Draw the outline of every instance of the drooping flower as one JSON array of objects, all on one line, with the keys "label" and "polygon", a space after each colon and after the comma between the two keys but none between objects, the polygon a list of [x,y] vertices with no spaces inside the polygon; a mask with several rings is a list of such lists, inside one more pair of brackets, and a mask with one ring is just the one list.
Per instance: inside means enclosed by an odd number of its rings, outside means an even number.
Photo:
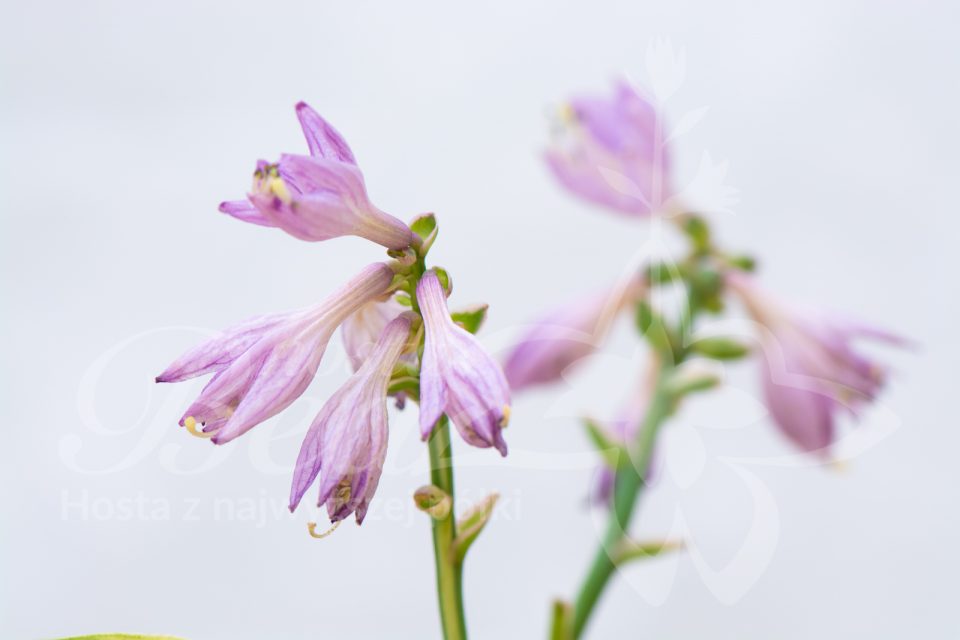
[{"label": "drooping flower", "polygon": [[805,451],[825,452],[836,439],[835,414],[843,408],[855,414],[867,403],[874,400],[884,384],[887,374],[885,367],[853,350],[852,340],[860,337],[877,339],[892,344],[904,344],[903,339],[878,329],[820,314],[804,313],[789,307],[758,287],[752,279],[741,273],[730,273],[726,278],[727,283],[740,297],[751,316],[763,328],[760,337],[763,347],[762,367],[765,402],[774,420],[789,439]]},{"label": "drooping flower", "polygon": [[347,143],[338,132],[307,104],[300,102],[296,109],[310,152],[310,156],[283,154],[277,163],[258,162],[251,191],[247,200],[222,202],[220,206],[221,211],[244,221],[265,226],[277,227],[302,240],[319,241],[346,235],[360,236],[391,249],[403,249],[413,242],[413,233],[403,222],[375,207],[368,198],[362,174]]},{"label": "drooping flower", "polygon": [[417,287],[416,296],[424,320],[425,340],[420,382],[420,425],[423,438],[428,438],[441,415],[446,413],[466,441],[477,447],[495,447],[503,456],[508,452],[501,431],[508,423],[510,412],[510,393],[506,378],[499,365],[469,332],[454,323],[449,314],[444,290],[435,272],[429,270],[421,279]]},{"label": "drooping flower", "polygon": [[516,344],[506,358],[504,371],[512,389],[518,390],[535,385],[549,383],[560,379],[564,371],[577,362],[589,356],[602,344],[618,314],[642,293],[642,282],[634,277],[602,293],[588,296],[551,312],[536,322],[533,326]]},{"label": "drooping flower", "polygon": [[385,294],[392,284],[394,272],[386,263],[376,263],[368,266],[320,304],[304,310],[266,316],[249,320],[194,348],[170,365],[156,380],[160,382],[177,382],[209,373],[215,374],[181,418],[180,424],[193,431],[199,423],[217,445],[228,442],[283,410],[302,394],[315,375],[331,335],[345,318],[367,302]]},{"label": "drooping flower", "polygon": [[392,320],[384,329],[377,343],[356,373],[327,401],[311,425],[302,445],[295,469],[290,499],[290,511],[296,509],[306,491],[320,474],[319,505],[326,504],[330,521],[337,522],[355,513],[358,524],[362,522],[379,481],[386,453],[388,429],[386,406],[387,391],[393,368],[407,343],[411,320],[406,313]]},{"label": "drooping flower", "polygon": [[646,215],[658,210],[671,194],[669,179],[669,158],[658,113],[652,104],[625,81],[619,81],[611,98],[581,97],[572,99],[566,112],[565,122],[555,143],[545,154],[545,158],[554,175],[565,187],[578,196],[599,205],[630,215]]},{"label": "drooping flower", "polygon": [[403,312],[406,308],[393,298],[385,300],[378,300],[367,303],[347,318],[341,326],[341,335],[345,349],[354,371],[358,370],[376,345],[384,329],[391,320]]}]

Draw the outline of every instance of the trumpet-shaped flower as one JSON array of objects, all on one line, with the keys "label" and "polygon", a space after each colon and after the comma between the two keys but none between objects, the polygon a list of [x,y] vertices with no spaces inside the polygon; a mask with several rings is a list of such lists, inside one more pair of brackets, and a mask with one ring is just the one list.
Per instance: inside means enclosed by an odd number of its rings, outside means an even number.
[{"label": "trumpet-shaped flower", "polygon": [[836,438],[835,415],[842,407],[856,414],[863,405],[875,399],[886,379],[886,368],[853,350],[852,341],[859,337],[872,338],[895,344],[904,344],[901,338],[871,327],[818,314],[804,314],[789,308],[762,290],[748,277],[738,272],[727,276],[726,282],[740,297],[751,316],[763,329],[760,338],[763,345],[763,380],[765,401],[774,420],[789,439],[805,451],[826,451]]},{"label": "trumpet-shaped flower", "polygon": [[284,409],[300,396],[314,377],[331,335],[345,318],[369,301],[385,294],[392,283],[394,271],[385,263],[375,263],[367,267],[319,305],[303,310],[254,318],[226,331],[194,348],[170,365],[156,380],[160,382],[177,382],[208,373],[215,374],[179,421],[193,432],[198,422],[217,444],[228,442]]},{"label": "trumpet-shaped flower", "polygon": [[437,275],[430,270],[420,280],[416,293],[425,328],[425,341],[420,380],[420,425],[423,438],[428,438],[440,417],[446,413],[467,443],[479,447],[495,447],[503,456],[508,452],[501,431],[508,423],[510,412],[510,392],[504,373],[490,354],[486,352],[473,335],[455,324],[451,318],[446,303],[446,295]]},{"label": "trumpet-shaped flower", "polygon": [[248,200],[223,202],[220,206],[221,211],[244,221],[265,226],[277,227],[302,240],[319,241],[346,235],[360,236],[391,249],[403,249],[413,242],[413,233],[403,222],[375,207],[368,198],[362,174],[357,166],[352,152],[343,137],[313,109],[301,101],[296,109],[310,152],[310,156],[283,154],[277,163],[258,162]]},{"label": "trumpet-shaped flower", "polygon": [[290,499],[290,510],[295,509],[306,491],[320,474],[319,505],[326,504],[331,522],[339,522],[354,512],[358,524],[362,522],[379,481],[386,453],[388,430],[386,405],[387,391],[393,368],[407,343],[411,321],[406,312],[392,320],[384,329],[377,343],[361,366],[351,377],[326,403],[311,425],[305,438],[296,464]]},{"label": "trumpet-shaped flower", "polygon": [[632,215],[645,215],[657,210],[670,196],[668,152],[663,138],[661,122],[655,107],[624,80],[617,84],[613,96],[608,98],[584,97],[572,99],[565,113],[565,120],[555,144],[544,154],[548,165],[560,183],[579,197],[613,210]]},{"label": "trumpet-shaped flower", "polygon": [[558,380],[569,367],[589,356],[601,345],[617,315],[628,305],[636,300],[642,291],[642,283],[637,279],[632,279],[600,294],[595,294],[579,300],[551,312],[536,322],[532,327],[517,343],[506,358],[504,371],[512,389],[517,390]]}]

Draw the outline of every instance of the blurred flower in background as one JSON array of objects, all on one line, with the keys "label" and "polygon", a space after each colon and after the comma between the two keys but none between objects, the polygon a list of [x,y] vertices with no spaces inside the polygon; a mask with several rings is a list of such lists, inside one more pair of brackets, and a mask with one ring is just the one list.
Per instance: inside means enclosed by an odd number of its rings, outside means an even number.
[{"label": "blurred flower in background", "polygon": [[622,80],[615,85],[612,97],[585,96],[573,98],[561,113],[562,122],[553,144],[545,153],[546,162],[560,183],[580,198],[625,214],[643,216],[658,211],[671,194],[669,180],[669,157],[664,142],[662,121],[653,104],[626,81]]}]

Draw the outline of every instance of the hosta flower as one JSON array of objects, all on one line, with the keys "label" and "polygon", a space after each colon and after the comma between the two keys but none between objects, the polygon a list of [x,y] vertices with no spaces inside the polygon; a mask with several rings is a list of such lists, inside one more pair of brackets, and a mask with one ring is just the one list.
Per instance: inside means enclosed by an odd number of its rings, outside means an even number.
[{"label": "hosta flower", "polygon": [[387,324],[406,309],[392,297],[384,301],[377,300],[364,305],[345,320],[341,327],[341,335],[345,349],[354,371],[358,370],[373,349]]},{"label": "hosta flower", "polygon": [[546,152],[546,161],[557,179],[574,194],[589,201],[627,214],[644,215],[656,211],[670,195],[668,176],[669,159],[657,110],[629,84],[622,80],[617,84],[613,96],[608,98],[586,97],[575,98],[570,102],[565,123],[553,147]]},{"label": "hosta flower", "polygon": [[505,456],[508,448],[501,434],[509,419],[510,409],[510,394],[506,379],[499,365],[483,348],[473,335],[454,323],[447,308],[445,292],[436,274],[430,270],[420,280],[416,293],[425,328],[425,341],[420,380],[420,425],[423,438],[427,439],[442,414],[446,413],[466,441],[477,447],[495,447]]},{"label": "hosta flower", "polygon": [[302,240],[319,241],[346,235],[360,236],[392,249],[403,249],[411,244],[414,236],[406,224],[373,206],[368,198],[362,174],[348,145],[338,132],[309,106],[301,101],[296,109],[310,152],[310,156],[284,154],[277,163],[258,162],[248,200],[223,202],[220,206],[221,211],[244,221],[266,226],[277,227]]},{"label": "hosta flower", "polygon": [[639,280],[634,279],[600,294],[595,294],[553,311],[534,323],[533,327],[519,340],[507,357],[504,367],[505,374],[513,390],[559,380],[566,369],[577,362],[591,355],[605,339],[614,320],[621,310],[636,299],[642,290]]},{"label": "hosta flower", "polygon": [[866,403],[874,399],[884,384],[887,372],[881,365],[855,351],[851,342],[858,337],[874,338],[890,343],[903,344],[902,339],[877,329],[821,315],[804,314],[789,308],[763,291],[747,276],[738,273],[727,276],[727,283],[741,298],[752,318],[763,327],[763,380],[765,400],[772,417],[786,435],[801,448],[807,451],[825,451],[836,439],[835,414],[843,408],[855,413]]},{"label": "hosta flower", "polygon": [[284,409],[300,396],[314,377],[330,337],[337,327],[346,317],[371,300],[384,295],[392,284],[394,271],[385,263],[376,263],[368,266],[322,303],[308,309],[252,319],[233,328],[187,352],[157,377],[157,382],[177,382],[208,373],[215,374],[180,420],[180,424],[194,430],[199,423],[217,444],[228,442]]},{"label": "hosta flower", "polygon": [[377,343],[360,368],[326,403],[310,427],[302,445],[295,469],[290,499],[290,510],[295,509],[306,491],[320,474],[319,506],[325,503],[331,522],[337,522],[355,512],[357,523],[362,522],[379,481],[386,453],[388,429],[386,406],[387,391],[393,368],[407,342],[411,321],[405,313],[391,321],[384,329]]}]

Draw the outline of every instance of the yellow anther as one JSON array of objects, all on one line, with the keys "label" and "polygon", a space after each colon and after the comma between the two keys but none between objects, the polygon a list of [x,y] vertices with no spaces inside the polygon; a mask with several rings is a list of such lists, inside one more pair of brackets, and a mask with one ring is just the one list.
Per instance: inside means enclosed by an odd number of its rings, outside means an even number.
[{"label": "yellow anther", "polygon": [[508,426],[511,415],[511,407],[508,405],[504,405],[502,412],[502,416],[498,425],[502,428],[506,428]]},{"label": "yellow anther", "polygon": [[577,119],[576,112],[570,103],[563,103],[558,110],[558,114],[561,121],[565,123],[574,123]]},{"label": "yellow anther", "polygon": [[254,172],[253,191],[274,196],[286,204],[290,204],[291,198],[289,191],[283,179],[280,175],[277,165],[270,165],[262,169],[258,169]]},{"label": "yellow anther", "polygon": [[336,491],[335,497],[338,507],[343,505],[350,501],[351,493],[351,481],[349,478],[345,478],[340,481]]},{"label": "yellow anther", "polygon": [[316,532],[317,523],[313,522],[308,522],[308,531],[310,536],[317,539],[321,539],[326,537],[333,533],[338,528],[342,521],[342,519],[332,524],[332,526],[325,531],[318,533]]},{"label": "yellow anther", "polygon": [[291,197],[284,181],[279,176],[271,175],[266,181],[266,190],[286,204],[291,203]]},{"label": "yellow anther", "polygon": [[191,435],[201,438],[209,438],[213,436],[215,432],[204,432],[198,429],[197,428],[197,423],[194,417],[190,416],[184,419],[184,426]]}]

